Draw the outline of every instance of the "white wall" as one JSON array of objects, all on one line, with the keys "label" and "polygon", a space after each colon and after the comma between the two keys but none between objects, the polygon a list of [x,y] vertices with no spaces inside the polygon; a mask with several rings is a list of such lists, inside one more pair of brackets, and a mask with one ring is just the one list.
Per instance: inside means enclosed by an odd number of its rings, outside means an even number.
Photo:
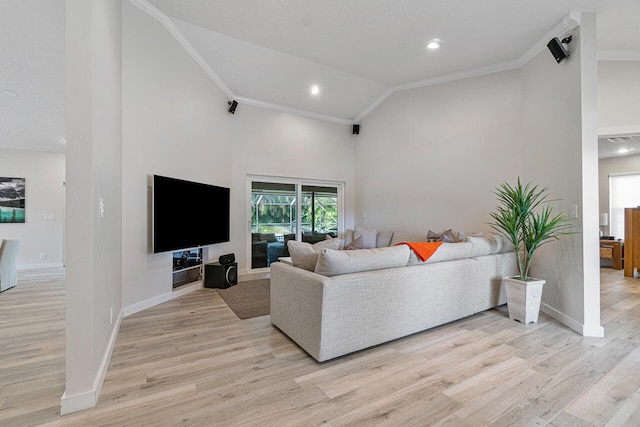
[{"label": "white wall", "polygon": [[[26,178],[26,222],[22,224],[0,224],[0,238],[21,238],[21,245],[17,259],[17,268],[34,268],[52,266],[63,266],[64,203],[65,155],[60,153],[52,153],[17,150],[0,149],[0,169],[2,176]],[[39,256],[43,251],[47,257],[42,261]],[[45,221],[45,216],[54,219]]]},{"label": "white wall", "polygon": [[523,93],[524,165],[523,178],[549,188],[552,197],[560,199],[555,208],[570,212],[570,206],[574,204],[578,206],[578,217],[574,222],[576,234],[544,246],[537,252],[532,269],[532,275],[546,280],[543,296],[543,310],[584,335],[601,335],[600,318],[598,232],[597,171],[597,93],[595,43],[595,14],[583,14],[582,26],[572,32],[571,55],[564,63],[557,64],[548,51],[541,52],[523,68]]},{"label": "white wall", "polygon": [[542,186],[549,186],[553,197],[563,199],[556,207],[569,212],[572,204],[578,205],[577,234],[545,247],[539,253],[536,274],[547,281],[544,297],[546,311],[576,330],[587,335],[600,335],[597,224],[598,219],[597,180],[597,119],[595,39],[595,16],[587,14],[585,20],[586,36],[581,37],[581,29],[575,31],[571,57],[563,64],[557,64],[546,48],[521,69],[498,73],[397,93],[390,97],[363,121],[356,151],[356,224],[371,227],[419,231],[455,229],[466,231],[488,230],[489,212],[495,208],[494,188],[505,180],[514,183],[519,175]]},{"label": "white wall", "polygon": [[[128,2],[123,4],[123,180],[125,187],[123,194],[123,302],[127,315],[172,297],[171,267],[171,253],[152,254],[150,249],[148,180],[154,174],[231,187],[231,225],[230,242],[208,246],[209,261],[225,253],[235,253],[241,271],[247,266],[246,254],[250,239],[248,228],[249,210],[247,203],[247,175],[252,174],[345,181],[348,200],[352,200],[353,158],[353,139],[349,126],[334,124],[240,104],[234,116],[227,112],[227,99],[224,94],[161,23]],[[347,209],[351,209],[352,202],[347,202]]]},{"label": "white wall", "polygon": [[495,207],[495,198],[492,192],[501,182],[515,178],[522,169],[521,103],[520,70],[513,70],[395,93],[363,120],[356,146],[356,224],[361,226],[410,231],[439,231],[450,228],[465,231],[488,231],[489,212]]},{"label": "white wall", "polygon": [[[122,140],[121,29],[121,3],[108,0],[67,0],[66,5],[66,140],[66,253],[66,388],[61,400],[61,413],[64,414],[94,406],[99,395],[117,333],[122,300],[121,283],[121,144]],[[101,200],[104,206],[104,216],[100,211]]]},{"label": "white wall", "polygon": [[640,61],[599,61],[598,66],[598,127],[608,134],[612,129],[619,129],[632,128],[636,132],[640,133]]},{"label": "white wall", "polygon": [[345,184],[345,204],[344,209],[346,220],[345,228],[353,227],[354,165],[354,152],[355,138],[351,133],[351,127],[317,120],[246,105],[239,105],[233,120],[233,188],[239,189],[234,194],[233,206],[238,208],[237,213],[239,220],[232,225],[232,236],[237,236],[236,256],[239,260],[239,267],[244,273],[250,266],[250,245],[244,244],[251,239],[249,225],[251,219],[248,200],[247,175],[257,175],[341,182]]}]

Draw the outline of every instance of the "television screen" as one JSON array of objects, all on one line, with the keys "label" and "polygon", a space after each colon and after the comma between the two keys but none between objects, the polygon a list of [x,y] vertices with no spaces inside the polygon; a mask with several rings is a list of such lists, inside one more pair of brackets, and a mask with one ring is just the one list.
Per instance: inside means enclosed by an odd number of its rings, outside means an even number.
[{"label": "television screen", "polygon": [[153,226],[153,252],[155,253],[194,248],[229,241],[230,203],[230,189],[222,187],[162,176],[154,175],[153,180],[153,212],[152,216]]}]

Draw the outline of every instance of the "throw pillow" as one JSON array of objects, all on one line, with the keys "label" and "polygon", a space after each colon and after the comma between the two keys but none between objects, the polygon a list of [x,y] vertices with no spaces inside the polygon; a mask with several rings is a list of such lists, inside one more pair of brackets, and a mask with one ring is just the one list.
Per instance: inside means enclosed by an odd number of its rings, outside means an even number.
[{"label": "throw pillow", "polygon": [[369,229],[358,227],[356,227],[354,234],[354,240],[361,236],[363,237],[363,242],[364,248],[375,248],[377,241],[377,235],[378,233],[376,228]]},{"label": "throw pillow", "polygon": [[347,229],[345,233],[344,244],[346,246],[354,240],[354,230],[352,229]]},{"label": "throw pillow", "polygon": [[339,249],[339,239],[333,238],[334,239],[320,241],[314,244],[292,240],[288,241],[287,245],[292,262],[294,266],[305,269],[305,270],[314,271],[318,256],[321,250],[325,248],[332,249]]},{"label": "throw pillow", "polygon": [[385,231],[381,232],[378,232],[377,237],[376,243],[376,247],[380,248],[381,247],[385,247],[390,246],[391,241],[393,236],[393,231]]},{"label": "throw pillow", "polygon": [[457,241],[451,229],[447,229],[449,230],[444,230],[440,233],[436,233],[431,230],[428,231],[427,235],[427,239],[430,241],[442,241],[450,243],[454,243]]},{"label": "throw pillow", "polygon": [[421,242],[427,241],[426,233],[414,233],[402,232],[394,231],[393,234],[392,239],[389,246],[394,246],[399,243],[406,242]]},{"label": "throw pillow", "polygon": [[363,237],[359,236],[358,238],[354,240],[344,247],[344,250],[349,250],[364,249]]},{"label": "throw pillow", "polygon": [[467,241],[467,236],[465,232],[459,231],[457,232],[453,231],[456,242],[463,242]]}]

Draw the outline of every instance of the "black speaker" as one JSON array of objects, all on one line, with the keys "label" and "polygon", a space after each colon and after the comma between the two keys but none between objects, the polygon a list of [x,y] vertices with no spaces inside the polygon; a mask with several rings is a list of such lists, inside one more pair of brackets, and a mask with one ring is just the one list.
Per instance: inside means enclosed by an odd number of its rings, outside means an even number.
[{"label": "black speaker", "polygon": [[359,124],[355,124],[354,123],[352,132],[354,135],[358,135],[360,130],[360,126]]},{"label": "black speaker", "polygon": [[237,263],[233,262],[228,264],[212,263],[205,264],[204,286],[207,288],[214,288],[225,289],[237,284]]},{"label": "black speaker", "polygon": [[238,104],[237,101],[233,100],[234,101],[228,101],[229,106],[228,111],[229,112],[232,114],[234,114]]},{"label": "black speaker", "polygon": [[560,63],[566,59],[569,55],[568,51],[565,48],[561,42],[557,37],[552,39],[548,42],[547,46],[557,62]]},{"label": "black speaker", "polygon": [[235,262],[235,257],[234,253],[229,253],[231,254],[220,255],[219,258],[218,262],[221,264],[228,264],[234,262]]}]

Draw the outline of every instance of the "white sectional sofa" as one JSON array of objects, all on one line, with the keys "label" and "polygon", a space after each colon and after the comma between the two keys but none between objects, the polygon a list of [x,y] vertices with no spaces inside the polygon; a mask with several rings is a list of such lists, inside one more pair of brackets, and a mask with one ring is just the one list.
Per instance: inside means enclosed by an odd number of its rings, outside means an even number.
[{"label": "white sectional sofa", "polygon": [[[325,247],[316,251],[315,269],[306,257],[304,268],[295,265],[295,250],[291,253],[293,263],[278,262],[271,265],[271,322],[315,359],[321,362],[457,320],[505,303],[505,295],[501,282],[502,276],[516,275],[514,255],[509,245],[499,236],[471,237],[461,243],[443,243],[426,262],[421,262],[407,245],[394,246],[401,241],[426,241],[426,235],[395,233],[388,247],[350,250],[329,249],[327,243],[316,244]],[[313,248],[310,244],[305,250],[307,257]]]}]

